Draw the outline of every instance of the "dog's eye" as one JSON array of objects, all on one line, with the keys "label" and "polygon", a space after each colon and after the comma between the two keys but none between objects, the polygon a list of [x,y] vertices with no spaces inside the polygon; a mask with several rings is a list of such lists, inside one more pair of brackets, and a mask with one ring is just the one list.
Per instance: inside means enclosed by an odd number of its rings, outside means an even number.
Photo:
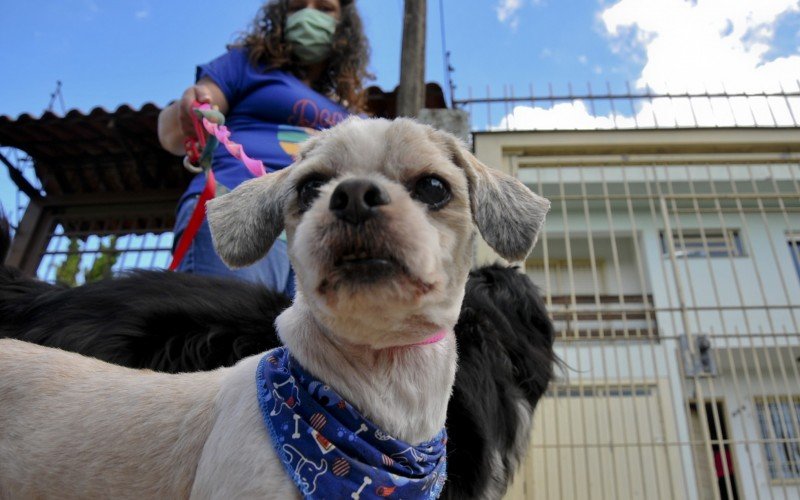
[{"label": "dog's eye", "polygon": [[444,206],[450,200],[451,194],[449,187],[445,181],[438,177],[434,176],[426,176],[417,180],[413,190],[413,197],[422,202],[428,205],[433,209],[438,209]]},{"label": "dog's eye", "polygon": [[327,181],[327,179],[317,177],[313,177],[302,182],[298,187],[298,204],[301,211],[307,210],[319,195],[319,190]]}]

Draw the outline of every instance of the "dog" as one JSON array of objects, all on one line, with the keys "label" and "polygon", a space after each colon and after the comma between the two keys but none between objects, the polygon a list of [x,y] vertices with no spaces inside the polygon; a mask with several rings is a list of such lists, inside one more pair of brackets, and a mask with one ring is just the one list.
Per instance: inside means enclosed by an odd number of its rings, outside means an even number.
[{"label": "dog", "polygon": [[[48,284],[25,277],[11,268],[0,268],[0,337],[14,338],[79,353],[132,368],[143,368],[172,373],[214,370],[281,345],[273,325],[278,314],[291,304],[285,295],[242,281],[166,272],[134,271],[117,278],[71,288]],[[448,481],[441,498],[462,499],[499,499],[503,496],[527,444],[532,413],[554,374],[553,329],[535,285],[526,277],[509,266],[493,265],[471,271],[455,332],[458,343],[459,361],[453,393],[448,405]],[[0,259],[4,255],[2,241],[7,232],[0,232]],[[507,409],[516,408],[519,418]]]},{"label": "dog", "polygon": [[[442,428],[456,364],[454,326],[460,309],[474,237],[473,220],[489,244],[510,260],[523,258],[534,244],[549,204],[518,182],[483,167],[450,136],[408,121],[351,120],[308,141],[294,167],[247,183],[209,205],[209,219],[219,254],[231,265],[245,265],[260,257],[285,225],[293,265],[298,271],[298,294],[293,305],[277,318],[278,335],[300,365],[335,389],[386,433],[411,443],[430,441]],[[252,393],[253,375],[262,356],[248,357],[231,368],[196,374],[167,375],[131,371],[64,352],[7,340],[0,343],[0,490],[7,495],[114,496],[229,496],[234,493],[275,497],[295,496],[317,484],[304,470],[322,471],[321,463],[296,461],[294,473],[281,464]],[[365,477],[354,496],[376,487]],[[283,472],[306,482],[296,486]],[[58,464],[45,463],[56,455]]]}]

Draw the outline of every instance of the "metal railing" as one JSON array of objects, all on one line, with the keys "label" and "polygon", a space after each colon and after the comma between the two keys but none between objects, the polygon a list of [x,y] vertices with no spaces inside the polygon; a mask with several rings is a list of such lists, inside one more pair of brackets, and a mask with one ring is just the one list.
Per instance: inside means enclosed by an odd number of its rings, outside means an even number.
[{"label": "metal railing", "polygon": [[121,228],[113,218],[100,225],[96,221],[88,227],[77,229],[65,229],[65,225],[57,223],[46,250],[41,256],[37,272],[39,278],[49,282],[58,282],[69,286],[79,285],[91,280],[109,277],[131,269],[165,269],[171,260],[173,237],[172,229],[163,227],[154,219],[150,225],[150,230],[139,230],[135,232]]},{"label": "metal railing", "polygon": [[[15,148],[5,147],[0,147],[0,156],[4,163],[9,161],[10,165],[0,166],[0,168],[5,168],[14,169],[21,174],[34,189],[41,189],[41,184],[35,173],[32,159],[25,152]],[[5,214],[8,218],[12,228],[16,227],[21,219],[29,199],[20,189],[14,189],[13,200],[10,205],[2,207]]]},{"label": "metal railing", "polygon": [[466,98],[454,99],[454,105],[470,112],[473,130],[484,131],[545,130],[598,130],[739,127],[800,127],[800,80],[788,85],[779,85],[776,90],[757,92],[728,92],[722,84],[719,90],[710,90],[671,92],[655,92],[649,88],[632,89],[628,82],[622,90],[614,89],[607,82],[605,90],[597,91],[588,82],[584,90],[575,89],[569,83],[565,92],[554,91],[550,84],[546,91],[537,90],[531,85],[520,92],[511,85],[505,85],[499,91],[488,86],[480,95],[470,87]]}]

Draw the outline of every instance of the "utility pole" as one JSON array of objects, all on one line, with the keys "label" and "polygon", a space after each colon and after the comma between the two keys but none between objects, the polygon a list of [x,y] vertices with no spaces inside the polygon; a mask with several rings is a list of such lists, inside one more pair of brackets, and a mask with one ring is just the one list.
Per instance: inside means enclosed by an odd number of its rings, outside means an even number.
[{"label": "utility pole", "polygon": [[425,49],[426,27],[426,0],[404,0],[404,12],[400,80],[397,109],[398,116],[416,117],[424,106],[425,92]]}]

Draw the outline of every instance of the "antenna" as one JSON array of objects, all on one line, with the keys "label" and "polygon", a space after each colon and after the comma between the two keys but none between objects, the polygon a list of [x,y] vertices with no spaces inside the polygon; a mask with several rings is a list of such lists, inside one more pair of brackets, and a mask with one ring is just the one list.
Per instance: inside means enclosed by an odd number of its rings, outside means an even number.
[{"label": "antenna", "polygon": [[66,113],[64,102],[62,90],[62,82],[59,80],[57,80],[55,90],[51,94],[49,103],[46,109],[49,112],[53,112],[54,105],[57,98],[60,105],[62,114]]}]

